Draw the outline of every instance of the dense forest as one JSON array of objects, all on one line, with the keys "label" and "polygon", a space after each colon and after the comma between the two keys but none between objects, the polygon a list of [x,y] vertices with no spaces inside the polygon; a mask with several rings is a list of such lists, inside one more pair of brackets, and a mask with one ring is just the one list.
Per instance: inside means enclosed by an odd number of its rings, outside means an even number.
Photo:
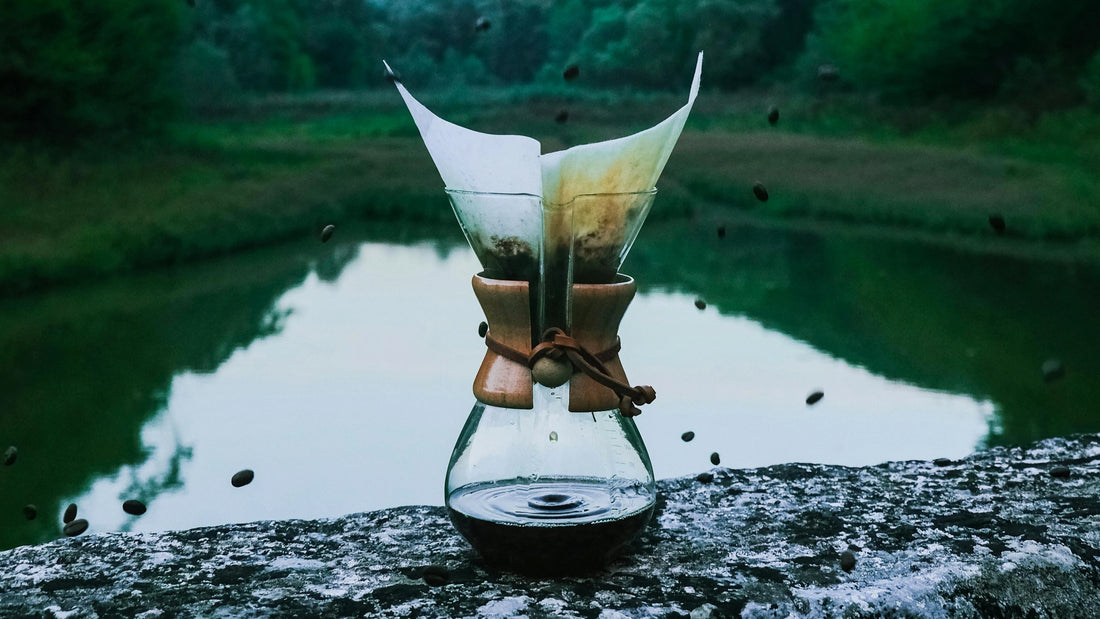
[{"label": "dense forest", "polygon": [[621,0],[14,0],[6,2],[0,32],[0,126],[6,136],[78,135],[92,133],[145,133],[180,111],[241,94],[366,88],[384,85],[379,60],[385,56],[417,88],[562,82],[562,68],[576,64],[581,70],[573,86],[649,90],[680,87],[699,49],[707,51],[706,87],[727,90],[781,83],[812,91],[827,77],[830,89],[873,93],[886,101],[1007,100],[1037,111],[1077,105],[1100,105],[1100,2],[1092,0]]}]

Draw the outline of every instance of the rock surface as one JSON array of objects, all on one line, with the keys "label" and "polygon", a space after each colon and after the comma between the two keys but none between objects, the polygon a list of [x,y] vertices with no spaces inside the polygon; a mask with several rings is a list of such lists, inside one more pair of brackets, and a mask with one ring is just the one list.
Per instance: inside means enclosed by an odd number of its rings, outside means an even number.
[{"label": "rock surface", "polygon": [[[661,482],[657,515],[630,554],[601,572],[582,577],[539,580],[486,571],[438,507],[405,507],[327,520],[262,522],[155,534],[108,534],[80,537],[0,553],[0,616],[112,617],[367,616],[422,617],[797,617],[1100,617],[1100,435],[1043,441],[1027,449],[995,449],[941,467],[928,462],[899,462],[861,468],[792,464],[749,470],[714,469],[709,483],[692,477]],[[845,550],[857,559],[849,574],[839,566]],[[1070,477],[1054,478],[1049,472],[1058,465],[1070,468]]]}]

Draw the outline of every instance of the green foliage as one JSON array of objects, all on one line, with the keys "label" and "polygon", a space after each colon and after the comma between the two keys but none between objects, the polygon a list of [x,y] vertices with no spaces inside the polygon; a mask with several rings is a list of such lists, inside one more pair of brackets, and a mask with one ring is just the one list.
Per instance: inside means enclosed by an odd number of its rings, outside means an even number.
[{"label": "green foliage", "polygon": [[816,29],[810,45],[817,58],[837,63],[845,79],[859,89],[880,91],[891,97],[992,97],[1007,86],[1006,94],[1011,96],[1073,81],[1064,77],[1051,79],[1051,73],[1071,74],[1078,70],[1100,43],[1094,32],[1100,21],[1100,8],[1094,0],[1063,0],[1053,4],[1044,0],[901,0],[886,3],[880,0],[823,0],[816,11]]},{"label": "green foliage", "polygon": [[205,40],[197,39],[184,46],[180,53],[177,66],[177,83],[185,102],[193,106],[205,106],[218,103],[239,92],[240,87],[229,61],[226,51]]},{"label": "green foliage", "polygon": [[226,51],[237,80],[245,89],[261,91],[273,90],[284,91],[300,86],[305,71],[301,63],[302,43],[298,36],[301,26],[298,15],[288,0],[263,0],[259,2],[242,3],[230,12],[213,15],[201,27],[210,33],[209,38],[214,45]]},{"label": "green foliage", "polygon": [[[779,26],[786,20],[792,20],[800,37],[804,37],[811,0],[781,2],[777,0],[702,0],[688,4],[671,0],[641,0],[634,2],[610,3],[594,9],[588,26],[580,37],[580,43],[569,56],[570,61],[586,68],[581,79],[592,84],[663,90],[679,88],[684,74],[690,72],[698,51],[703,50],[707,53],[707,83],[721,88],[736,88],[756,82],[775,67],[789,60],[793,55],[792,49],[769,44],[769,35],[787,31]],[[801,19],[796,14],[799,10],[805,13]]]},{"label": "green foliage", "polygon": [[1079,82],[1080,87],[1084,93],[1088,102],[1093,106],[1100,110],[1100,52],[1097,52],[1088,63],[1085,68]]},{"label": "green foliage", "polygon": [[371,5],[361,0],[329,0],[325,2],[307,2],[302,5],[303,46],[316,68],[317,86],[328,89],[355,88],[369,84],[368,75],[378,75],[378,60],[381,54],[381,39],[375,28],[380,22],[380,15]]},{"label": "green foliage", "polygon": [[[227,52],[237,83],[251,92],[281,92],[294,89],[295,63],[302,52],[310,57],[317,87],[329,89],[382,85],[377,61],[385,56],[411,86],[435,87],[562,82],[562,70],[571,63],[581,67],[580,86],[661,90],[677,89],[691,70],[697,52],[704,47],[711,57],[707,83],[729,89],[756,82],[774,68],[789,61],[800,51],[815,0],[702,0],[687,3],[674,0],[509,0],[418,0],[369,3],[356,0],[329,0],[311,3],[304,0],[221,0],[198,7],[192,36]],[[476,28],[479,19],[485,19],[488,27]]]},{"label": "green foliage", "polygon": [[[10,0],[0,25],[0,136],[65,136],[135,134],[162,126],[177,99],[200,110],[223,110],[238,96],[385,87],[379,60],[386,57],[412,88],[441,90],[455,97],[479,86],[534,88],[550,97],[583,98],[595,88],[606,91],[680,91],[700,49],[708,53],[704,83],[708,89],[730,90],[802,79],[810,94],[853,90],[870,100],[881,94],[889,101],[934,100],[936,113],[947,114],[960,99],[985,98],[1015,106],[1025,124],[1036,122],[1043,114],[1087,101],[1100,106],[1100,2],[1089,0],[659,0],[202,0],[192,7],[178,0]],[[840,67],[840,84],[822,83],[816,69],[825,62]],[[580,67],[580,78],[567,83],[561,73],[571,63]]]},{"label": "green foliage", "polygon": [[711,0],[698,3],[689,20],[697,27],[693,48],[706,50],[708,66],[712,68],[707,77],[725,88],[743,86],[757,80],[769,69],[783,60],[782,49],[769,49],[766,45],[768,36],[778,23],[782,13],[779,3],[775,0],[756,0],[737,2]]},{"label": "green foliage", "polygon": [[168,80],[175,57],[180,24],[181,3],[174,0],[30,0],[5,2],[0,26],[0,79],[4,91],[0,98],[0,135],[35,138],[52,141],[66,141],[91,134],[117,136],[155,130],[172,111],[172,98]]}]

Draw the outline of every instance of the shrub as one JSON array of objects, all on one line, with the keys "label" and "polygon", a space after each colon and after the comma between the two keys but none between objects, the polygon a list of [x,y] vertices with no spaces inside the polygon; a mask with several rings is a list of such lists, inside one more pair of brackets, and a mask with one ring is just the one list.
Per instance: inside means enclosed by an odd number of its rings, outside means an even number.
[{"label": "shrub", "polygon": [[160,127],[172,110],[174,99],[169,82],[178,44],[183,3],[173,0],[39,0],[6,2],[0,26],[0,102],[0,135],[64,142],[92,134],[117,136],[150,131]]}]

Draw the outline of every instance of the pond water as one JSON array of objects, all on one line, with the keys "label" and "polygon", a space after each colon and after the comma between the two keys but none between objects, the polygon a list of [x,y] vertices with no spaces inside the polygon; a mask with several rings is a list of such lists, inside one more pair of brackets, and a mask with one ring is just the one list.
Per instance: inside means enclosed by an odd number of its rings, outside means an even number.
[{"label": "pond water", "polygon": [[[406,504],[442,504],[443,475],[454,441],[472,405],[471,383],[485,349],[476,331],[482,316],[469,285],[478,263],[454,226],[419,235],[407,229],[342,230],[324,246],[314,238],[195,265],[0,302],[0,447],[19,446],[18,461],[0,469],[0,548],[55,539],[64,507],[74,501],[93,531],[151,531],[266,519],[327,517]],[[719,240],[711,224],[651,221],[622,269],[636,277],[641,290],[622,324],[623,362],[633,382],[654,384],[660,396],[637,420],[659,477],[689,475],[710,468],[709,455],[717,450],[725,467],[754,467],[793,461],[864,465],[899,459],[957,458],[989,445],[1014,444],[1048,436],[1100,430],[1098,368],[1100,272],[1093,266],[974,255],[897,242],[736,227]],[[1039,369],[1049,357],[1063,361],[1065,377],[1047,383]],[[129,497],[143,500],[150,509],[140,517],[125,515],[120,504]],[[234,489],[228,479],[243,467],[256,471],[254,483]],[[22,507],[37,504],[39,518],[26,522]],[[804,402],[815,389],[826,394],[815,406]],[[697,435],[690,443],[679,438],[688,429]]]}]

